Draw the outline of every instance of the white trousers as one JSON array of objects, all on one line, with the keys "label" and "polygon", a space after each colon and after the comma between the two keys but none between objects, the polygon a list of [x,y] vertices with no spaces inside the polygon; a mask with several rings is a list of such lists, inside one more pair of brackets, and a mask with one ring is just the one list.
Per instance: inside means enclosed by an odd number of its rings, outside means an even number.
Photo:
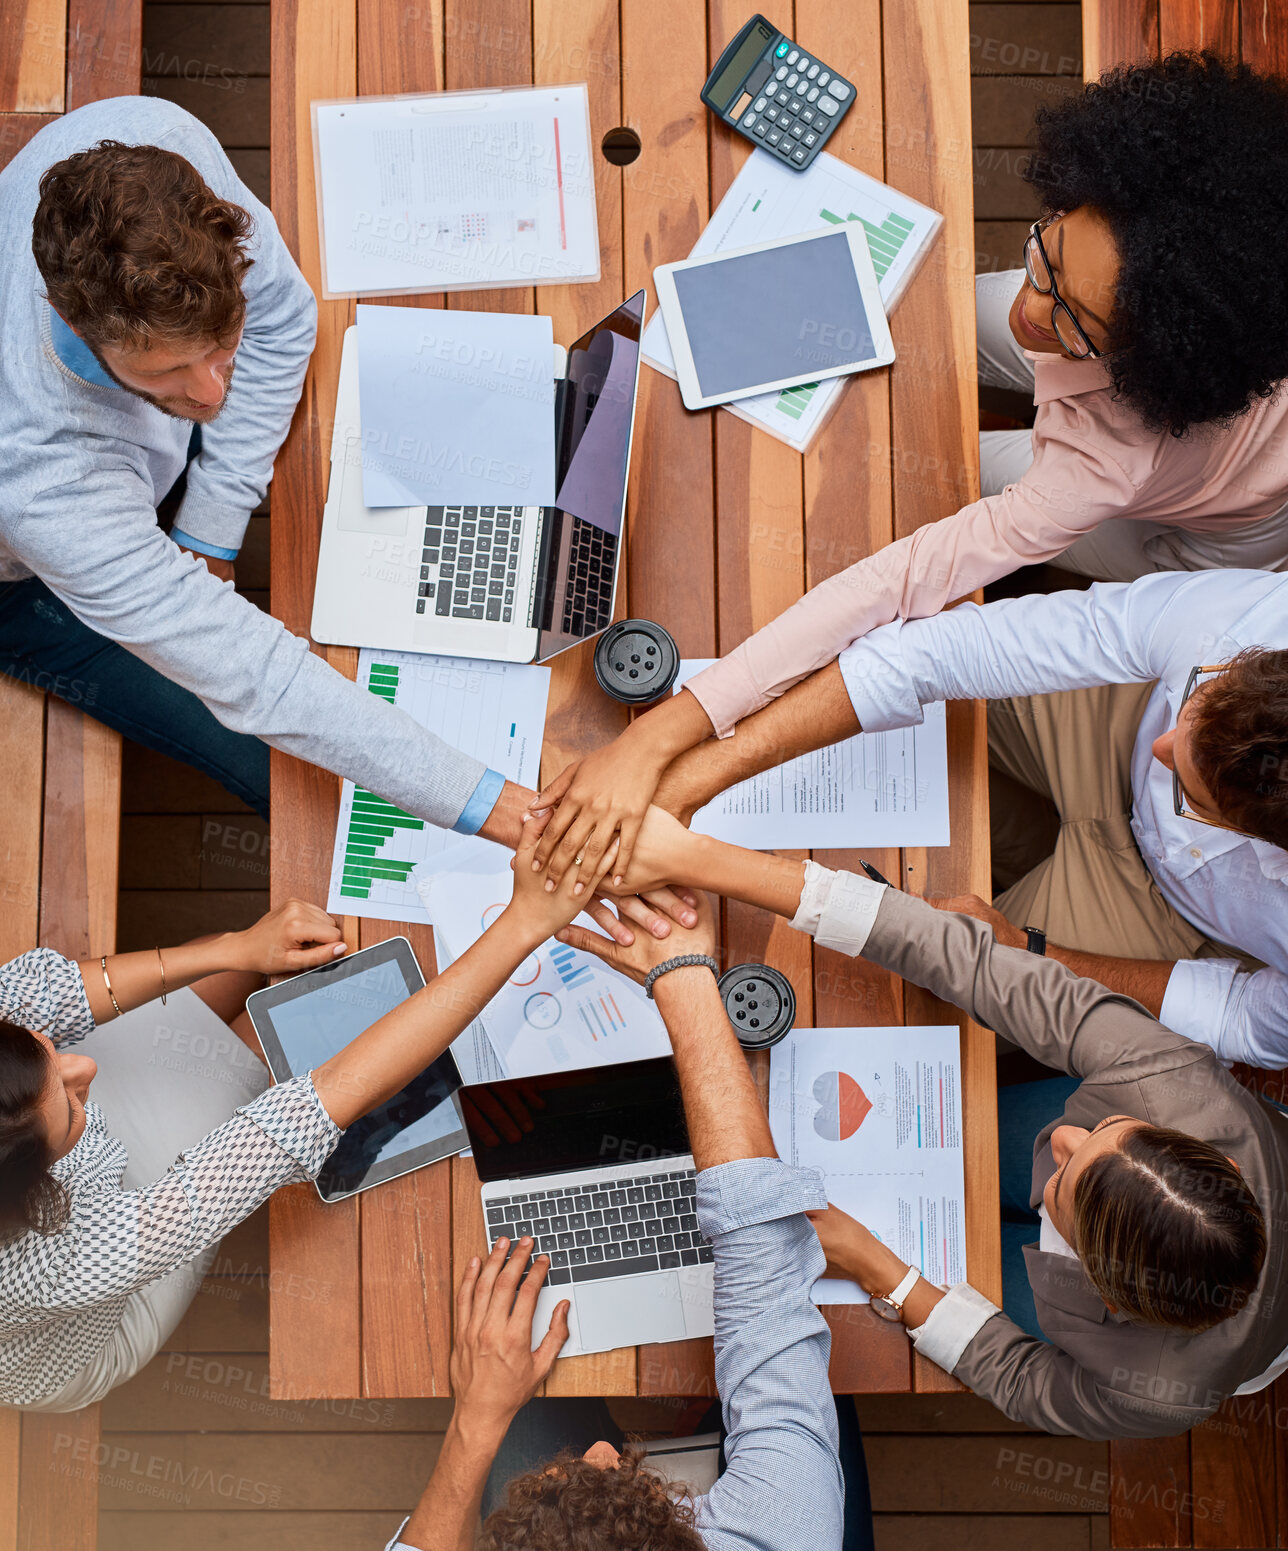
[{"label": "white trousers", "polygon": [[[102,1108],[109,1132],[124,1144],[130,1157],[122,1179],[124,1189],[142,1188],[163,1176],[178,1154],[213,1131],[269,1085],[267,1069],[192,989],[170,992],[165,1007],[154,1001],[98,1028],[77,1048],[99,1063],[89,1096]],[[55,1392],[25,1409],[59,1412],[74,1411],[100,1400],[111,1390],[134,1376],[158,1353],[184,1316],[217,1252],[218,1243],[164,1277],[129,1296],[114,1336],[96,1357]]]},{"label": "white trousers", "polygon": [[[1237,528],[1201,532],[1127,518],[1111,519],[1090,531],[1051,563],[1060,568],[1105,581],[1131,581],[1146,574],[1164,571],[1192,571],[1218,568],[1288,570],[1288,505],[1278,513]],[[1010,307],[1025,278],[1022,270],[981,274],[976,279],[978,373],[981,385],[1032,394],[1034,387],[1033,365],[1016,341],[1008,325]],[[988,497],[1020,479],[1033,461],[1030,430],[981,432],[980,437],[981,493]]]}]

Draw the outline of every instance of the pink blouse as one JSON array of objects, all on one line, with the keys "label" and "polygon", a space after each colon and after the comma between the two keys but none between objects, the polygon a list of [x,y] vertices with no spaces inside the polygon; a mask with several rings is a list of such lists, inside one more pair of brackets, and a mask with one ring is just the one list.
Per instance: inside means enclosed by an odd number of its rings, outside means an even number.
[{"label": "pink blouse", "polygon": [[720,736],[729,736],[737,722],[835,658],[858,637],[896,618],[924,617],[1021,566],[1052,560],[1085,533],[1112,517],[1145,520],[1198,531],[1245,526],[1273,515],[1288,503],[1288,393],[1257,404],[1229,428],[1195,430],[1183,439],[1145,429],[1135,412],[1115,399],[1107,370],[1100,360],[1075,361],[1045,356],[1035,360],[1034,462],[1021,480],[914,532],[820,583],[777,618],[688,683]]}]

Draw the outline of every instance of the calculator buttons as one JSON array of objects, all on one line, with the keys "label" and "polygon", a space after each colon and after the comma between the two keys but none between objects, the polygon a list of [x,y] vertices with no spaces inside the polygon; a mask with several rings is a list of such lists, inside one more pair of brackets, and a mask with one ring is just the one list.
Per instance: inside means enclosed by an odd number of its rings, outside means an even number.
[{"label": "calculator buttons", "polygon": [[806,160],[808,154],[804,148],[798,147],[792,154],[791,160],[796,163],[803,164]]},{"label": "calculator buttons", "polygon": [[795,64],[800,56],[798,51],[793,47],[787,55],[787,62],[789,66]]},{"label": "calculator buttons", "polygon": [[818,134],[812,130],[804,134],[802,143],[808,148],[814,146],[817,142],[819,138]]},{"label": "calculator buttons", "polygon": [[789,46],[788,42],[784,40],[779,43],[775,51],[776,57],[780,59],[784,58],[788,52]]},{"label": "calculator buttons", "polygon": [[777,94],[779,88],[776,82],[770,82],[765,88],[764,93],[765,97],[772,98]]},{"label": "calculator buttons", "polygon": [[772,123],[777,121],[779,117],[779,109],[773,105],[769,105],[765,112],[765,117]]},{"label": "calculator buttons", "polygon": [[753,106],[754,111],[759,114],[764,112],[766,105],[766,99],[762,97],[757,99]]},{"label": "calculator buttons", "polygon": [[785,79],[788,73],[788,67],[785,65],[780,65],[775,71],[775,79],[781,81]]},{"label": "calculator buttons", "polygon": [[834,101],[832,97],[826,95],[821,98],[818,104],[819,110],[831,117],[835,116],[839,111],[839,105]]},{"label": "calculator buttons", "polygon": [[782,134],[780,130],[776,128],[771,128],[768,132],[766,138],[769,145],[777,147],[782,139]]},{"label": "calculator buttons", "polygon": [[808,102],[813,103],[818,99],[820,92],[818,86],[813,86],[808,93]]},{"label": "calculator buttons", "polygon": [[805,107],[799,116],[804,123],[811,125],[815,123],[817,115],[813,109],[809,107]]},{"label": "calculator buttons", "polygon": [[793,113],[799,114],[803,111],[804,105],[803,99],[799,98],[793,98],[790,103],[790,107]]},{"label": "calculator buttons", "polygon": [[826,86],[831,77],[829,71],[823,70],[818,77],[818,85],[822,87]]},{"label": "calculator buttons", "polygon": [[742,120],[743,127],[750,127],[754,125],[757,116],[754,111],[748,111]]},{"label": "calculator buttons", "polygon": [[805,127],[798,121],[791,124],[790,133],[794,138],[800,139],[805,133]]},{"label": "calculator buttons", "polygon": [[801,77],[794,71],[787,76],[786,82],[787,88],[794,89],[797,85]]},{"label": "calculator buttons", "polygon": [[799,60],[797,66],[798,69],[803,75],[812,62],[806,56],[802,55]]},{"label": "calculator buttons", "polygon": [[808,73],[810,80],[814,80],[818,77],[820,67],[816,62],[811,64]]},{"label": "calculator buttons", "polygon": [[754,133],[758,136],[765,137],[768,126],[765,120],[761,119],[755,124]]},{"label": "calculator buttons", "polygon": [[845,82],[834,79],[827,85],[827,91],[834,97],[843,102],[850,95],[850,88]]}]

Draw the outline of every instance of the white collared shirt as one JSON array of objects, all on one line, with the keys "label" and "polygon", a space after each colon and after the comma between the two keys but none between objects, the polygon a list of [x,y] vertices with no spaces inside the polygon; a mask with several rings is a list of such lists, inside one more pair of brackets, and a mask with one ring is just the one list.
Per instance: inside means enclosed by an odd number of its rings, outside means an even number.
[{"label": "white collared shirt", "polygon": [[1288,1065],[1288,854],[1274,846],[1174,814],[1171,772],[1151,755],[1153,740],[1173,728],[1192,667],[1225,662],[1246,647],[1288,648],[1288,575],[1250,571],[1151,574],[1131,584],[1098,584],[1087,590],[962,606],[929,619],[895,622],[871,633],[841,654],[840,667],[862,728],[877,731],[919,723],[924,705],[949,698],[1003,698],[1115,683],[1158,681],[1142,715],[1132,761],[1132,829],[1142,857],[1168,903],[1214,941],[1230,944],[1269,967],[1247,974],[1235,959],[1180,960],[1169,978],[1160,1021],[1187,1037],[1209,1044],[1224,1061],[1271,1068]]}]

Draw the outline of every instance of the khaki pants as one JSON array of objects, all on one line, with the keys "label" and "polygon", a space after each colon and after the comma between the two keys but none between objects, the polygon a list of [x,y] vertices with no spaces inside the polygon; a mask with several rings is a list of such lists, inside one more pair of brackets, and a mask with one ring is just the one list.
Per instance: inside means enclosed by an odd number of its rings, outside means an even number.
[{"label": "khaki pants", "polygon": [[1104,686],[988,703],[990,790],[996,907],[1012,924],[1042,927],[1053,943],[1087,952],[1130,958],[1171,960],[1205,956],[1220,950],[1165,901],[1141,857],[1130,827],[1132,750],[1152,684]]}]

